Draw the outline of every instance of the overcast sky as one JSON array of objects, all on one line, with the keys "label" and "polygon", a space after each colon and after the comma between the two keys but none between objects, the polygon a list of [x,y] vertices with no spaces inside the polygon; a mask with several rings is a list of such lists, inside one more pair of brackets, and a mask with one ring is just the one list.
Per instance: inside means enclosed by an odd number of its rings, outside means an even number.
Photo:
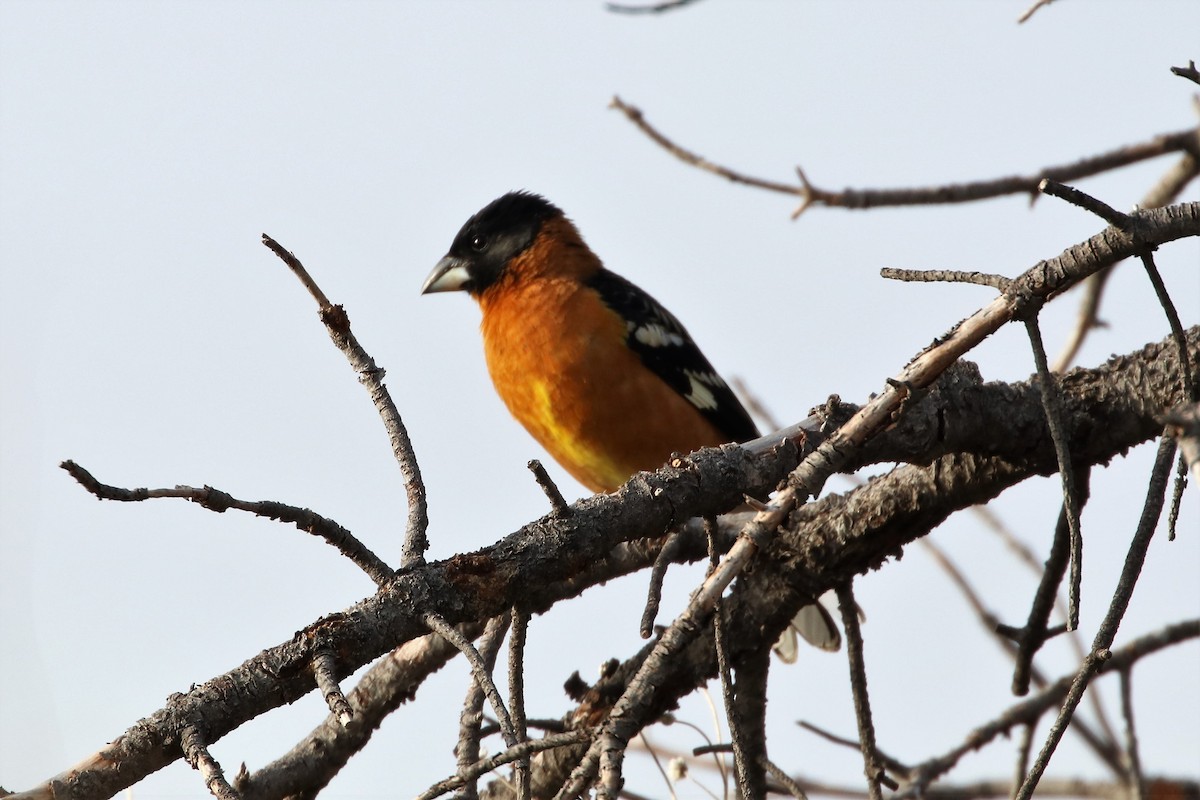
[{"label": "overcast sky", "polygon": [[[905,187],[1027,173],[1196,124],[1195,87],[1167,70],[1199,57],[1200,3],[1061,0],[1017,26],[1028,0],[980,3],[703,2],[667,15],[608,14],[600,3],[6,2],[0,5],[0,561],[0,786],[23,790],[85,757],[178,692],[226,671],[320,617],[369,596],[373,584],[331,548],[284,525],[169,500],[131,505],[96,502],[56,466],[67,457],[120,486],[212,485],[243,499],[294,502],[340,521],[392,564],[398,564],[405,495],[374,407],[316,318],[314,302],[259,239],[267,231],[301,258],[387,374],[429,486],[431,559],[485,546],[546,512],[546,501],[523,466],[543,452],[506,413],[485,376],[474,305],[465,295],[418,296],[420,283],[469,214],[508,189],[534,189],[564,208],[608,266],[649,290],[683,320],[720,372],[744,379],[779,418],[791,423],[833,393],[860,403],[927,343],[991,298],[986,288],[882,282],[880,266],[975,269],[1013,275],[1102,229],[1095,217],[1051,199],[1006,198],[965,206],[850,212],[817,208],[790,222],[796,199],[731,184],[678,163],[606,106],[617,93],[681,144],[747,173],[787,183],[799,164],[820,187]],[[1009,665],[919,545],[858,584],[880,746],[910,762],[948,748],[1009,703]],[[559,687],[574,669],[590,680],[602,661],[634,652],[646,575],[613,582],[532,621],[529,637],[531,717],[558,717],[569,705]],[[412,796],[450,772],[465,671],[458,662],[430,680],[329,787],[329,798]],[[811,652],[771,675],[770,752],[784,767],[834,783],[859,781],[859,758],[796,728],[798,718],[853,736],[844,657]],[[1142,663],[1133,674],[1146,770],[1200,778],[1200,644]],[[1141,506],[1152,444],[1097,472],[1087,510],[1083,634],[1089,642],[1104,611]],[[1194,489],[1185,499],[1178,540],[1155,542],[1118,643],[1200,611],[1200,507]],[[1020,624],[1036,580],[966,514],[935,532],[1001,619]],[[1098,330],[1079,356],[1085,366],[1165,337],[1168,328],[1139,267],[1125,263],[1112,280]],[[238,730],[213,747],[226,770],[264,765],[325,716],[313,694]],[[1057,513],[1057,479],[1029,482],[995,505],[1003,519],[1043,558]],[[1200,320],[1200,242],[1164,246],[1158,261],[1186,326]],[[1033,370],[1024,331],[1011,327],[973,353],[987,379],[1021,380]],[[1174,161],[1167,157],[1079,184],[1119,209],[1135,204]],[[202,797],[201,780],[179,762],[135,788],[135,797]],[[965,762],[954,779],[1009,776],[1013,745],[1004,742]],[[1050,773],[1106,777],[1105,771],[1069,736]],[[1067,295],[1045,312],[1047,346],[1056,353],[1074,319],[1078,296]],[[672,571],[661,621],[679,612],[699,573]],[[667,792],[645,760],[633,760],[629,787],[660,798]],[[1053,642],[1042,665],[1051,677],[1073,669],[1071,649]],[[678,725],[648,735],[684,749],[704,742]],[[717,739],[704,703],[694,700],[679,713]],[[571,499],[584,491],[551,463],[547,466]],[[1115,714],[1113,679],[1099,687]]]}]

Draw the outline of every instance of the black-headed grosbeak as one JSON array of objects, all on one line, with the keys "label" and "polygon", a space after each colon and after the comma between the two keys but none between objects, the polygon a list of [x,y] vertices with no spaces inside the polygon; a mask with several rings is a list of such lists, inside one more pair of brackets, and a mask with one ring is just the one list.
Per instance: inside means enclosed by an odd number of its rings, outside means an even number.
[{"label": "black-headed grosbeak", "polygon": [[738,399],[700,351],[681,323],[646,292],[606,269],[562,211],[538,195],[517,191],[498,198],[469,219],[424,283],[422,293],[465,290],[479,302],[486,362],[495,387],[511,413],[566,471],[592,491],[613,491],[637,471],[657,469],[675,452],[687,453],[700,448],[756,438],[759,432]]},{"label": "black-headed grosbeak", "polygon": [[[613,491],[636,472],[659,468],[674,452],[687,453],[703,447],[750,440],[760,435],[747,412],[674,315],[636,285],[606,269],[562,211],[539,195],[515,191],[498,198],[467,220],[422,286],[422,293],[465,290],[480,303],[486,362],[496,390],[512,414],[563,468],[591,491]],[[807,606],[794,623],[808,641],[836,650],[841,636],[820,606]]]}]

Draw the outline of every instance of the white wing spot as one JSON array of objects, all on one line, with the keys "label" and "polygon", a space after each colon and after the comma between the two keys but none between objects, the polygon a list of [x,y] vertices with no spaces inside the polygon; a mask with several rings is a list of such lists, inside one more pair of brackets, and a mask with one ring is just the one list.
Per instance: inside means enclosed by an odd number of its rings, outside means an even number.
[{"label": "white wing spot", "polygon": [[718,403],[715,396],[706,384],[705,376],[696,374],[689,371],[686,373],[689,380],[690,390],[684,397],[700,410],[714,410],[718,408]]},{"label": "white wing spot", "polygon": [[647,324],[638,326],[633,331],[635,339],[640,343],[649,347],[680,346],[684,344],[684,338],[680,335],[670,331],[658,324]]}]

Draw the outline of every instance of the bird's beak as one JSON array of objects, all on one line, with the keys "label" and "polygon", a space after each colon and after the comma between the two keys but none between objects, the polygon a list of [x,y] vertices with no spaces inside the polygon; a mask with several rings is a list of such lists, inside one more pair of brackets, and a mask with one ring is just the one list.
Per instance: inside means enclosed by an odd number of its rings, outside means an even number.
[{"label": "bird's beak", "polygon": [[461,290],[470,278],[466,264],[462,259],[448,255],[440,260],[423,283],[421,293],[423,294]]}]

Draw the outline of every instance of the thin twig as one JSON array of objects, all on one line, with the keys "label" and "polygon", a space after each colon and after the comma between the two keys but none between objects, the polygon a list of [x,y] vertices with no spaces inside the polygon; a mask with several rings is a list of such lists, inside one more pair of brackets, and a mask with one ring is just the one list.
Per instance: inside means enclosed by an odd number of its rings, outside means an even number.
[{"label": "thin twig", "polygon": [[[861,752],[860,740],[839,736],[812,723],[800,719],[796,724],[800,727],[832,743]],[[875,751],[876,758],[886,771],[901,775],[911,773],[911,768],[902,762],[876,746]],[[859,792],[865,796],[866,792]]]},{"label": "thin twig", "polygon": [[533,474],[536,482],[551,503],[552,513],[556,515],[570,514],[570,507],[557,486],[539,459],[533,459],[527,462],[527,467]]},{"label": "thin twig", "polygon": [[210,754],[205,740],[195,724],[186,726],[181,732],[180,743],[184,758],[191,767],[199,772],[209,792],[218,800],[240,800],[240,796],[228,782],[220,765]]},{"label": "thin twig", "polygon": [[[747,800],[756,797],[747,761],[749,747],[743,726],[738,713],[725,633],[721,601],[718,597],[713,609],[712,622],[716,660],[733,752],[735,777],[741,797]],[[705,518],[705,528],[707,536],[710,568],[716,570],[720,556],[716,540],[716,518]]]},{"label": "thin twig", "polygon": [[674,559],[680,547],[682,537],[679,531],[674,531],[667,536],[651,570],[648,582],[648,594],[640,625],[640,634],[643,639],[649,639],[653,633],[654,624],[661,604],[662,585],[668,568]]},{"label": "thin twig", "polygon": [[262,234],[262,240],[297,276],[317,302],[321,319],[334,343],[343,353],[368,391],[384,424],[405,486],[408,503],[408,516],[402,555],[403,566],[413,566],[424,562],[424,552],[428,547],[427,533],[428,517],[425,488],[412,444],[400,415],[383,381],[384,372],[358,342],[351,330],[348,316],[342,306],[331,303],[296,256],[267,234]]},{"label": "thin twig", "polygon": [[1021,726],[1021,732],[1018,740],[1016,766],[1010,796],[1014,798],[1019,789],[1027,771],[1032,748],[1034,735],[1036,728],[1036,719]]},{"label": "thin twig", "polygon": [[1132,666],[1119,671],[1122,715],[1125,723],[1125,756],[1130,800],[1142,800],[1145,796],[1145,782],[1140,759],[1134,716],[1134,708],[1132,700]]},{"label": "thin twig", "polygon": [[665,136],[647,122],[641,110],[634,106],[626,104],[619,96],[613,96],[609,107],[620,111],[646,135],[677,158],[693,166],[720,176],[731,181],[786,194],[803,195],[802,187],[749,177],[711,162],[698,155],[679,146]]},{"label": "thin twig", "polygon": [[1189,60],[1187,67],[1170,67],[1170,71],[1177,76],[1183,77],[1200,85],[1200,71],[1197,70],[1194,60]]},{"label": "thin twig", "polygon": [[315,681],[324,698],[329,709],[343,727],[347,727],[353,718],[353,711],[337,681],[336,672],[336,661],[332,649],[328,647],[320,647],[315,653],[312,665]]},{"label": "thin twig", "polygon": [[[465,800],[475,800],[478,796],[478,787],[475,780],[466,778],[480,759],[481,742],[484,737],[483,723],[483,705],[487,694],[482,683],[477,680],[471,680],[464,698],[459,721],[459,736],[455,751],[458,777],[463,778],[461,797]],[[508,617],[497,616],[489,620],[479,642],[478,651],[488,671],[494,669],[495,661],[508,626]]]},{"label": "thin twig", "polygon": [[541,739],[531,740],[509,747],[504,751],[474,764],[466,773],[446,779],[434,785],[418,796],[416,800],[429,800],[464,786],[467,781],[473,781],[503,765],[536,753],[580,743],[588,740],[595,732],[591,729],[582,729],[563,733],[550,735]]},{"label": "thin twig", "polygon": [[[1028,691],[1034,656],[1049,637],[1049,621],[1051,613],[1058,599],[1059,588],[1073,553],[1074,533],[1071,528],[1070,505],[1064,497],[1052,540],[1051,548],[1028,614],[1026,622],[1017,641],[1018,649],[1015,658],[1012,692],[1019,697],[1025,695]],[[1085,466],[1078,470],[1071,484],[1077,504],[1075,513],[1090,499],[1090,467]],[[1068,630],[1075,630],[1068,624]]]},{"label": "thin twig", "polygon": [[1175,451],[1174,441],[1164,434],[1161,439],[1150,479],[1142,515],[1127,554],[1124,566],[1107,613],[1093,641],[1092,649],[1075,679],[1043,747],[1016,796],[1016,800],[1027,800],[1031,797],[1091,679],[1109,657],[1109,650],[1128,605],[1139,575],[1152,537],[1163,508],[1165,492]]},{"label": "thin twig", "polygon": [[808,796],[800,785],[785,771],[773,762],[764,754],[759,756],[758,762],[760,767],[764,769],[784,786],[788,792],[797,800],[808,800]]},{"label": "thin twig", "polygon": [[511,718],[501,696],[492,679],[488,665],[473,644],[463,636],[443,618],[434,612],[429,612],[422,618],[426,626],[446,639],[464,654],[471,666],[475,679],[483,689],[491,705],[501,727],[501,733],[508,748],[514,746],[517,742]]},{"label": "thin twig", "polygon": [[606,11],[616,13],[621,13],[634,15],[639,14],[656,14],[679,9],[699,1],[697,0],[664,0],[660,2],[641,6],[610,2],[605,4]]},{"label": "thin twig", "polygon": [[1019,16],[1017,20],[1018,24],[1022,24],[1032,17],[1039,9],[1055,1],[1053,0],[1036,0],[1036,2]]},{"label": "thin twig", "polygon": [[[528,734],[526,716],[524,682],[524,654],[529,615],[523,610],[513,607],[511,614],[511,622],[508,649],[509,660],[508,669],[508,678],[510,699],[509,706],[518,745],[528,740]],[[531,783],[530,757],[525,754],[515,762],[515,779],[518,800],[529,800]]]},{"label": "thin twig", "polygon": [[331,519],[321,516],[310,510],[273,501],[243,501],[211,486],[199,488],[180,485],[170,489],[127,489],[101,483],[88,471],[74,461],[66,460],[59,465],[88,491],[100,499],[125,502],[135,502],[159,498],[176,498],[185,499],[218,513],[234,509],[282,522],[293,524],[300,530],[322,538],[358,566],[380,587],[395,577],[394,571],[347,530]]},{"label": "thin twig", "polygon": [[1129,225],[1129,216],[1113,208],[1097,198],[1078,189],[1045,177],[1038,185],[1038,191],[1042,193],[1057,197],[1092,213],[1100,217],[1111,225],[1123,229],[1127,229]]},{"label": "thin twig", "polygon": [[880,271],[881,277],[905,282],[950,282],[963,283],[986,286],[1002,291],[1008,287],[1011,280],[1001,275],[972,271],[944,270],[916,270],[884,267]]},{"label": "thin twig", "polygon": [[1070,578],[1068,590],[1068,631],[1078,628],[1082,569],[1083,544],[1080,520],[1080,500],[1075,486],[1074,473],[1066,432],[1062,430],[1061,415],[1056,378],[1049,370],[1043,341],[1036,317],[1031,315],[1024,320],[1032,347],[1046,422],[1053,442],[1063,488],[1064,508],[1070,535]]},{"label": "thin twig", "polygon": [[864,773],[867,779],[869,800],[882,800],[880,785],[883,769],[876,754],[875,733],[867,687],[863,642],[851,583],[848,581],[837,586],[836,590],[845,634],[850,671],[850,679],[859,733],[859,744],[864,762]]},{"label": "thin twig", "polygon": [[[711,762],[713,767],[718,773],[722,786],[722,796],[728,796],[729,790],[729,776],[728,761],[721,757],[721,753],[732,752],[732,746],[725,743],[715,744],[712,739],[700,726],[668,714],[663,718],[664,722],[669,719],[671,724],[677,724],[691,729],[706,742],[705,746],[693,748],[691,752],[691,756],[713,755]],[[707,701],[708,708],[712,714],[715,734],[718,739],[723,735],[718,714],[706,687],[701,689]]]},{"label": "thin twig", "polygon": [[650,757],[653,763],[663,779],[665,785],[672,800],[677,800],[677,795],[674,788],[674,782],[671,776],[663,765],[656,748],[652,745],[647,736],[645,730],[639,732],[638,737],[641,741],[646,752]]},{"label": "thin twig", "polygon": [[1157,136],[1149,141],[1119,148],[1067,164],[1047,167],[1031,175],[1007,177],[968,183],[904,189],[874,189],[829,191],[810,184],[802,169],[796,168],[798,183],[786,183],[749,176],[713,162],[677,144],[647,122],[642,111],[615,96],[609,106],[620,111],[647,136],[672,155],[687,164],[737,183],[802,198],[802,203],[793,214],[794,219],[813,204],[852,209],[863,209],[885,206],[939,204],[969,202],[1013,194],[1036,196],[1039,182],[1046,178],[1062,181],[1073,181],[1173,152],[1195,150],[1195,128]]}]

